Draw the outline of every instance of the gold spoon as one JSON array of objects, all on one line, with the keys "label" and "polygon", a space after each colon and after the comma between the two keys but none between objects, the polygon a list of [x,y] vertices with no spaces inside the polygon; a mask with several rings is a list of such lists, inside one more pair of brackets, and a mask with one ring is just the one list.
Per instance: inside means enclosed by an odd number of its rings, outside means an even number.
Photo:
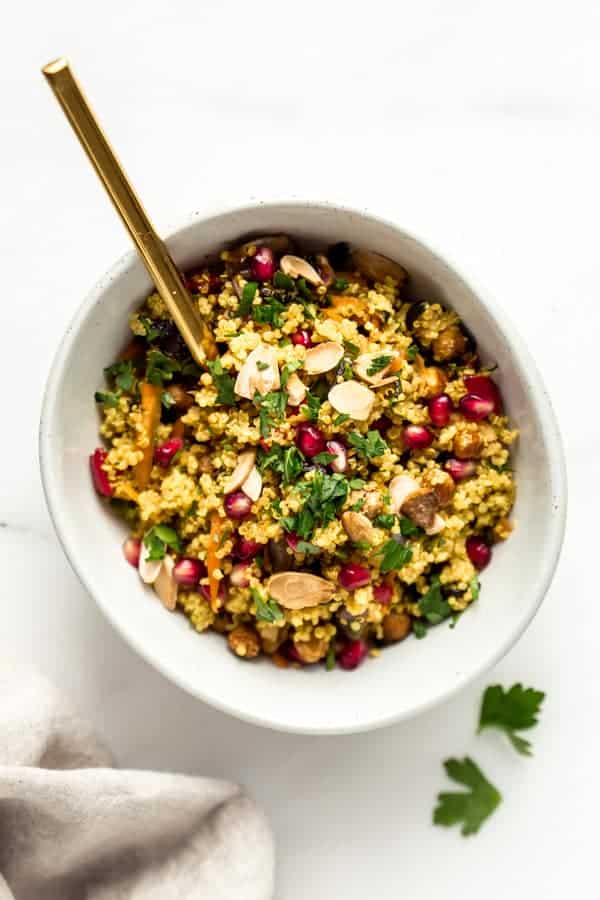
[{"label": "gold spoon", "polygon": [[200,364],[218,355],[214,338],[200,316],[175,264],[164,243],[157,234],[134,190],[108,142],[66,60],[60,58],[45,66],[42,71],[129,233],[159,294],[165,303],[193,358]]}]

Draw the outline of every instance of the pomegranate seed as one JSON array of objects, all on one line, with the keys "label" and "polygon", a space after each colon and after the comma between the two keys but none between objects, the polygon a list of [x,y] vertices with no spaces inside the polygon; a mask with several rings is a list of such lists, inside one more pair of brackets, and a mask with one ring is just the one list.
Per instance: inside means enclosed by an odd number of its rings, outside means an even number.
[{"label": "pomegranate seed", "polygon": [[340,584],[348,590],[354,590],[367,585],[371,579],[371,573],[368,568],[358,563],[348,562],[341,569],[338,576]]},{"label": "pomegranate seed", "polygon": [[268,281],[273,277],[275,270],[275,264],[273,252],[269,247],[258,247],[251,263],[251,269],[253,277],[260,281]]},{"label": "pomegranate seed", "polygon": [[222,286],[222,280],[220,276],[216,274],[209,274],[209,293],[213,294],[220,293]]},{"label": "pomegranate seed", "polygon": [[249,586],[249,575],[248,570],[251,565],[251,561],[243,561],[235,564],[233,567],[229,577],[230,582],[234,587],[241,588],[245,588]]},{"label": "pomegranate seed", "polygon": [[251,499],[241,491],[236,491],[224,497],[224,507],[226,515],[230,518],[235,520],[239,520],[243,519],[249,515],[251,511],[252,503]]},{"label": "pomegranate seed", "polygon": [[291,336],[291,340],[294,345],[300,345],[308,348],[312,346],[312,333],[305,329],[301,329],[295,333]]},{"label": "pomegranate seed", "polygon": [[491,547],[484,541],[480,538],[474,536],[467,538],[466,545],[466,549],[468,557],[477,570],[483,570],[490,562],[492,554]]},{"label": "pomegranate seed", "polygon": [[197,585],[201,578],[205,577],[207,573],[206,567],[204,563],[197,559],[187,558],[183,558],[175,564],[173,571],[173,577],[178,584],[189,586],[193,586]]},{"label": "pomegranate seed", "polygon": [[296,439],[296,444],[305,456],[312,457],[325,451],[325,439],[321,432],[316,426],[309,424],[302,424],[298,429]]},{"label": "pomegranate seed", "polygon": [[331,470],[336,473],[342,473],[346,471],[347,465],[347,458],[346,449],[343,443],[337,440],[331,440],[326,443],[325,447],[327,453],[334,454],[336,458],[329,463]]},{"label": "pomegranate seed", "polygon": [[423,449],[429,447],[433,440],[433,435],[426,427],[418,425],[407,425],[403,431],[403,440],[406,447],[412,450]]},{"label": "pomegranate seed", "polygon": [[[210,603],[211,600],[210,595],[210,590],[209,586],[205,584],[200,584],[198,590],[203,598]],[[218,589],[218,600],[224,601],[226,597],[226,590],[224,581],[220,579]]]},{"label": "pomegranate seed", "polygon": [[478,421],[483,419],[490,415],[494,410],[494,402],[490,399],[485,399],[471,394],[467,394],[461,398],[459,405],[462,413],[468,421]]},{"label": "pomegranate seed", "polygon": [[389,585],[382,584],[374,586],[373,591],[375,601],[386,606],[390,604],[392,597],[392,589]]},{"label": "pomegranate seed", "polygon": [[281,651],[285,658],[293,662],[299,663],[302,665],[304,664],[302,659],[298,653],[297,649],[292,641],[288,641],[282,646]]},{"label": "pomegranate seed", "polygon": [[428,405],[429,416],[433,424],[437,427],[445,427],[448,423],[453,409],[453,405],[450,398],[447,394],[443,393],[430,399]]},{"label": "pomegranate seed", "polygon": [[295,551],[300,541],[300,536],[292,532],[285,534],[285,539],[288,546],[291,550]]},{"label": "pomegranate seed", "polygon": [[255,541],[247,539],[239,535],[238,535],[233,552],[234,557],[240,560],[249,560],[254,558],[258,554],[261,549],[262,545]]},{"label": "pomegranate seed", "polygon": [[352,670],[356,668],[362,663],[368,652],[368,646],[364,640],[359,639],[357,640],[348,642],[342,649],[337,658],[338,663],[341,668],[345,670]]},{"label": "pomegranate seed", "polygon": [[163,468],[168,468],[176,455],[183,447],[183,439],[178,437],[173,437],[156,447],[154,453],[154,461]]},{"label": "pomegranate seed", "polygon": [[271,448],[271,443],[265,439],[261,438],[260,440],[259,438],[259,443],[264,452],[268,452]]},{"label": "pomegranate seed", "polygon": [[391,420],[385,416],[381,416],[374,422],[369,425],[369,430],[374,430],[379,432],[382,437],[392,424]]},{"label": "pomegranate seed", "polygon": [[502,410],[502,402],[499,388],[495,383],[488,375],[479,375],[465,376],[464,383],[469,393],[481,399],[493,402],[493,411],[499,414]]},{"label": "pomegranate seed", "polygon": [[138,568],[141,551],[141,540],[129,537],[123,544],[123,553],[125,558],[129,564],[136,568]]},{"label": "pomegranate seed", "polygon": [[460,460],[453,458],[449,458],[444,465],[445,470],[449,473],[455,482],[459,482],[473,476],[476,471],[476,464],[471,460]]},{"label": "pomegranate seed", "polygon": [[95,489],[100,495],[108,497],[113,496],[113,488],[109,481],[108,475],[102,467],[107,458],[107,451],[101,448],[97,448],[90,456],[90,468]]}]

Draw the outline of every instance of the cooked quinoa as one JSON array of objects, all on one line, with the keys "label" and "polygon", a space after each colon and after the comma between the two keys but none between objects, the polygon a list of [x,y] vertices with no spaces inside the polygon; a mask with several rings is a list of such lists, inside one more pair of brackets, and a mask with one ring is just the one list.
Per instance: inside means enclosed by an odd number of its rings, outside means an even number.
[{"label": "cooked quinoa", "polygon": [[216,630],[241,660],[267,655],[279,666],[317,663],[351,669],[383,647],[457,617],[479,594],[478,572],[490,562],[493,544],[508,537],[515,488],[509,452],[516,435],[504,413],[498,387],[479,359],[474,339],[451,309],[411,296],[408,272],[389,259],[342,244],[308,253],[285,236],[278,236],[226,250],[187,276],[188,288],[215,341],[203,366],[193,362],[160,297],[153,293],[129,321],[134,338],[105,373],[107,387],[96,394],[105,446],[90,457],[95,486],[131,529],[123,551],[168,610],[182,612],[197,631]]}]

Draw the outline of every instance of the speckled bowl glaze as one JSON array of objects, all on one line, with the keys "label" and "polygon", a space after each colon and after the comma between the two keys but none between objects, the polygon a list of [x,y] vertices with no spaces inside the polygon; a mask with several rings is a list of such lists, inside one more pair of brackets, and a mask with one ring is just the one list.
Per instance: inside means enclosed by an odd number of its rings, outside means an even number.
[{"label": "speckled bowl glaze", "polygon": [[392,224],[362,212],[323,204],[282,203],[244,207],[208,216],[196,215],[167,240],[178,266],[184,269],[201,261],[205,255],[243,236],[284,232],[306,239],[329,243],[342,240],[373,249],[402,263],[410,272],[415,296],[437,299],[454,307],[477,338],[483,359],[499,364],[496,374],[511,420],[521,433],[515,454],[518,494],[513,516],[516,528],[509,541],[496,548],[492,565],[483,573],[481,596],[452,631],[445,624],[431,630],[424,642],[409,638],[353,672],[315,668],[278,670],[267,660],[249,664],[236,659],[218,634],[196,634],[183,616],[168,613],[122,558],[123,528],[95,494],[89,475],[88,454],[98,443],[98,418],[93,398],[103,367],[112,361],[128,335],[128,317],[152,289],[145,269],[133,252],[126,255],[106,274],[86,298],[66,334],[54,362],[47,387],[40,429],[40,458],[45,493],[54,525],[73,569],[114,626],[142,656],[181,688],[219,709],[250,722],[275,729],[314,734],[359,732],[404,719],[443,701],[499,660],[522,634],[542,602],[556,566],[563,537],[566,506],[566,482],[561,441],[551,404],[529,353],[500,308],[472,287],[452,266],[420,240]]}]

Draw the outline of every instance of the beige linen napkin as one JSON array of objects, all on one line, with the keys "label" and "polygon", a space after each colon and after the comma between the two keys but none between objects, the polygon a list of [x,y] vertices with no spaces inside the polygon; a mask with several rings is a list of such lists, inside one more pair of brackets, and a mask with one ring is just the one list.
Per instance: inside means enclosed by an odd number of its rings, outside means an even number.
[{"label": "beige linen napkin", "polygon": [[197,900],[269,900],[273,894],[274,853],[271,834],[264,816],[238,786],[214,779],[138,771],[112,770],[110,753],[46,680],[22,666],[4,662],[0,666],[0,900]]}]

